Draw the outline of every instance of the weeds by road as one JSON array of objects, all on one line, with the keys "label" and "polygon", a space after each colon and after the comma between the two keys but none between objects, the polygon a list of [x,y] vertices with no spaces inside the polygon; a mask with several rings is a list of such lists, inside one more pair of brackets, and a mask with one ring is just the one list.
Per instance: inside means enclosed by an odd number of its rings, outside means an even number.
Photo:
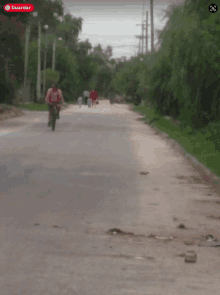
[{"label": "weeds by road", "polygon": [[[18,107],[18,108],[26,110],[35,111],[48,111],[48,107],[47,104],[41,103],[30,103],[26,104],[20,104]],[[66,104],[63,106],[65,107],[68,105]],[[67,103],[70,104],[72,103]]]}]

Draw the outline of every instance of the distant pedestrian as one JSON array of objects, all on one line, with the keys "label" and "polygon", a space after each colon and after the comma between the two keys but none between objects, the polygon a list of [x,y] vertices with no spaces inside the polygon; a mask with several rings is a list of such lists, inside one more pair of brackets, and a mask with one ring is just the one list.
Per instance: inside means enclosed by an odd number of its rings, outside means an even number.
[{"label": "distant pedestrian", "polygon": [[98,95],[98,94],[96,90],[92,90],[90,93],[90,97],[92,100],[92,108],[94,104],[96,107],[96,102]]},{"label": "distant pedestrian", "polygon": [[90,97],[88,99],[88,106],[90,109],[92,102],[92,101]]},{"label": "distant pedestrian", "polygon": [[78,100],[78,104],[81,109],[82,101],[82,97],[79,97]]},{"label": "distant pedestrian", "polygon": [[90,93],[89,95],[89,91],[85,90],[83,93],[84,98],[85,102],[85,105],[87,105],[88,100]]}]

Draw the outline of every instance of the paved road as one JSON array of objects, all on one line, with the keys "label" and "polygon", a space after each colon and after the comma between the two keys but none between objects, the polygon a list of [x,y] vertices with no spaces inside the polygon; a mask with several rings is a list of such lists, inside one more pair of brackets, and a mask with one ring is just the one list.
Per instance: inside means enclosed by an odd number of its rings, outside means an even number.
[{"label": "paved road", "polygon": [[[183,258],[177,258],[173,255],[187,248],[180,243],[166,244],[142,237],[112,236],[107,235],[106,231],[114,227],[140,234],[175,235],[184,238],[184,234],[176,226],[171,217],[176,214],[179,220],[191,226],[186,236],[204,233],[205,208],[203,203],[194,202],[205,200],[209,190],[204,184],[180,184],[175,175],[195,175],[194,171],[161,139],[154,135],[152,130],[141,122],[136,121],[137,115],[129,111],[126,105],[110,105],[104,101],[95,109],[71,107],[63,111],[54,133],[47,126],[47,116],[45,112],[25,112],[25,116],[8,120],[0,124],[1,165],[0,170],[1,181],[0,190],[0,274],[0,295],[64,295],[157,294],[219,294],[219,262],[218,249],[197,247],[196,251],[203,257],[194,266],[185,264]],[[210,227],[214,236],[218,236],[219,220],[206,220],[205,226],[210,234]],[[213,214],[219,212],[215,204],[209,207]],[[138,173],[143,170],[151,172],[145,176]],[[219,197],[212,195],[213,202]],[[199,212],[192,213],[193,209]]]}]

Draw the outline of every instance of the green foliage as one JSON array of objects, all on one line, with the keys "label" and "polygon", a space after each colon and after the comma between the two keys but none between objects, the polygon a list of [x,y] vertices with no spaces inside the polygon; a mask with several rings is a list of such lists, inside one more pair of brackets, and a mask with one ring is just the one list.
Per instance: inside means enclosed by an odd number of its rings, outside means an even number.
[{"label": "green foliage", "polygon": [[[141,96],[143,95],[144,91],[144,85],[143,80],[145,79],[141,76],[143,76],[142,71],[144,71],[144,68],[141,61],[140,60],[141,57],[136,57],[138,58],[134,58],[129,61],[123,63],[123,68],[122,66],[118,72],[117,72],[113,83],[115,88],[116,92],[125,94],[126,96],[131,97],[130,103],[131,102],[138,104],[141,102]],[[140,83],[140,78],[142,79],[142,83]]]},{"label": "green foliage", "polygon": [[91,43],[87,40],[83,42],[79,42],[77,46],[77,50],[75,52],[76,57],[78,65],[78,71],[80,82],[81,80],[80,87],[80,93],[81,93],[90,86],[89,85],[89,84],[92,78],[96,75],[97,71],[97,67],[95,66],[94,65],[94,61],[92,57],[93,56],[88,55],[89,50],[93,49]]},{"label": "green foliage", "polygon": [[161,44],[159,51],[152,54],[145,58],[146,70],[140,68],[139,72],[139,93],[143,94],[143,90],[140,89],[144,82],[147,87],[147,96],[154,105],[158,114],[172,116],[181,120],[183,129],[188,125],[194,128],[201,128],[207,125],[211,121],[220,120],[220,114],[218,110],[219,102],[218,98],[220,89],[220,85],[219,81],[220,77],[220,63],[219,47],[220,39],[218,31],[219,29],[219,19],[216,14],[212,14],[204,13],[204,3],[199,3],[185,1],[185,5],[173,6],[167,14],[169,18],[165,27],[160,33],[159,37]]},{"label": "green foliage", "polygon": [[[92,48],[91,44],[88,40],[81,42],[78,41],[79,34],[82,29],[82,18],[77,18],[69,14],[64,15],[63,20],[57,20],[53,15],[55,11],[59,16],[63,16],[64,12],[64,6],[61,0],[43,0],[41,1],[33,0],[32,3],[35,7],[41,20],[42,29],[41,48],[45,47],[45,40],[44,35],[46,31],[43,27],[46,24],[50,26],[47,32],[47,39],[50,43],[47,53],[46,72],[46,88],[49,88],[54,80],[58,81],[58,76],[54,77],[51,69],[53,52],[51,46],[56,35],[62,37],[63,41],[58,41],[56,48],[56,71],[60,73],[59,84],[64,94],[65,100],[76,100],[81,93],[86,89],[97,89],[100,93],[110,89],[113,73],[113,65],[109,62],[112,55],[112,48],[110,45],[104,50],[100,44],[93,49],[93,53],[89,54]],[[10,67],[10,74],[15,74],[17,78],[18,82],[13,82],[13,86],[23,83],[24,65],[25,35],[19,37],[20,32],[16,26],[9,21],[9,18],[5,17],[6,21],[1,23],[1,51],[4,55],[4,60],[1,59],[0,84],[2,91],[6,93],[8,91],[4,85],[6,85],[6,75],[4,71],[6,64]],[[38,60],[38,28],[36,20],[31,21],[31,14],[14,14],[25,24],[30,20],[31,22],[31,31],[29,47],[29,56],[27,77],[30,78],[35,89],[37,84]],[[44,55],[41,51],[41,69],[43,69],[44,63]],[[42,70],[41,81],[42,85],[44,76]],[[8,34],[9,22],[11,27],[10,34]],[[22,33],[25,32],[26,27],[24,25]],[[2,13],[6,16],[9,14]]]},{"label": "green foliage", "polygon": [[32,82],[36,87],[37,83],[37,71],[38,57],[37,53],[38,49],[38,45],[36,41],[32,41],[30,44],[29,49],[29,56],[28,69],[27,76],[32,79]]},{"label": "green foliage", "polygon": [[111,56],[112,58],[113,53],[113,49],[111,45],[108,45],[106,49],[105,50],[105,54],[108,60],[110,60]]},{"label": "green foliage", "polygon": [[[10,99],[8,100],[12,101],[11,95],[4,95],[4,93],[12,93],[7,88],[14,87],[16,88],[19,83],[23,80],[24,69],[23,62],[23,51],[21,39],[22,35],[24,32],[22,25],[18,20],[21,21],[21,19],[19,19],[17,14],[10,14],[11,17],[14,16],[18,19],[10,18],[8,12],[7,15],[4,13],[0,15],[0,25],[1,29],[0,46],[0,53],[1,51],[0,60],[0,91],[3,95],[5,100]],[[16,82],[11,81],[10,76],[14,75]],[[5,86],[7,82],[8,86],[6,88]]]},{"label": "green foliage", "polygon": [[[52,82],[58,82],[59,86],[62,90],[64,95],[64,99],[68,101],[68,100],[72,99],[78,95],[80,82],[79,75],[77,72],[78,66],[76,58],[72,54],[70,50],[66,47],[62,47],[57,46],[56,51],[56,71],[52,71],[50,68],[46,70],[47,75],[46,84],[46,89],[50,88]],[[36,88],[37,82],[37,61],[38,61],[37,57],[37,53],[38,45],[36,41],[32,41],[30,45],[30,53],[28,72],[28,77],[32,78],[32,82]],[[47,65],[51,66],[52,60],[52,50],[49,50],[47,54]],[[43,82],[43,70],[42,73],[42,78],[41,82]]]},{"label": "green foliage", "polygon": [[[60,17],[64,15],[64,5],[62,1],[60,0],[54,0],[56,1],[50,0],[32,0],[31,2],[34,6],[36,11],[38,12],[38,16],[40,17],[41,21],[42,29],[42,33],[45,33],[44,25],[48,25],[49,26],[49,30],[51,30],[57,27],[60,22],[57,19],[54,15],[55,12]],[[38,38],[38,25],[34,17],[30,14],[27,14],[29,15],[29,20],[31,23],[31,32],[30,39],[31,41],[37,38]]]},{"label": "green foliage", "polygon": [[57,71],[55,71],[51,69],[47,69],[44,71],[41,71],[41,84],[43,84],[44,78],[44,73],[45,71],[45,83],[46,89],[50,88],[53,82],[54,83],[58,83],[60,78],[60,73]]},{"label": "green foliage", "polygon": [[66,14],[64,17],[64,21],[60,22],[56,28],[56,30],[60,37],[62,37],[65,42],[66,47],[67,46],[74,51],[77,47],[77,40],[78,36],[82,29],[82,18],[76,18],[74,17],[70,14]]},{"label": "green foliage", "polygon": [[74,99],[74,90],[71,89],[72,84],[70,80],[64,79],[60,84],[59,82],[59,86],[63,93],[65,101],[70,102],[68,101],[73,101]]},{"label": "green foliage", "polygon": [[64,99],[67,101],[72,100],[76,100],[78,95],[80,92],[80,76],[78,72],[78,65],[76,57],[72,55],[71,51],[69,48],[65,47],[58,47],[56,51],[57,51],[56,60],[56,70],[60,72],[60,78],[59,83],[64,95]]},{"label": "green foliage", "polygon": [[92,74],[89,83],[89,88],[92,89],[96,89],[101,96],[101,94],[106,95],[110,91],[112,86],[111,85],[114,73],[114,68],[113,64],[109,61],[110,51],[110,47],[105,50],[104,50],[100,44],[97,45],[97,46],[93,48],[93,52],[89,55],[91,59],[91,63],[90,63],[92,70]]}]

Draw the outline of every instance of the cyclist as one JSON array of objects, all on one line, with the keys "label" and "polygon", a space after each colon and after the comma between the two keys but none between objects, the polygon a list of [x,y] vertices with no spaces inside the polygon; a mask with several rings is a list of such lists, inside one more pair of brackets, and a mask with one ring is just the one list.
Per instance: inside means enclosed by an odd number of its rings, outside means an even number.
[{"label": "cyclist", "polygon": [[59,116],[60,108],[60,104],[65,102],[63,96],[62,91],[57,87],[57,83],[53,83],[51,88],[48,90],[47,95],[44,102],[48,104],[49,116],[48,126],[50,126],[50,121],[51,113],[54,105],[55,107],[56,105],[57,113],[57,119],[61,118]]}]

